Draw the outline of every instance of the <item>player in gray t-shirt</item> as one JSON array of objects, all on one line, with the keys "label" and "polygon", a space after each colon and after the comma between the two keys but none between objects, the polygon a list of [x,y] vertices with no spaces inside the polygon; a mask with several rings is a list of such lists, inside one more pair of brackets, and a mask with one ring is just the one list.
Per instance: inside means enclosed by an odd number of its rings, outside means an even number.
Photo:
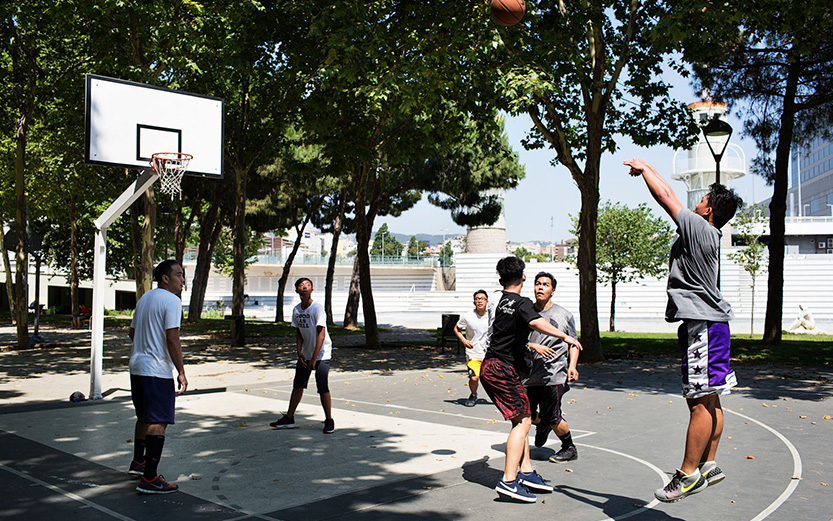
[{"label": "player in gray t-shirt", "polygon": [[[525,382],[532,412],[538,411],[538,420],[536,426],[535,447],[543,447],[550,432],[554,430],[561,441],[561,449],[549,459],[553,463],[564,463],[578,459],[577,450],[572,440],[569,426],[562,416],[562,397],[569,389],[569,382],[577,380],[579,375],[576,366],[579,354],[579,349],[551,336],[533,330],[528,337],[530,345],[536,344],[550,348],[553,352],[550,358],[534,353],[530,373]],[[576,334],[574,317],[569,311],[551,301],[557,282],[551,273],[540,272],[534,278],[535,307],[541,316],[549,321],[552,325],[571,336]]]},{"label": "player in gray t-shirt", "polygon": [[708,192],[692,211],[684,208],[670,186],[652,166],[640,160],[634,159],[623,163],[630,168],[630,175],[643,177],[652,196],[676,222],[678,237],[671,249],[666,320],[670,322],[683,320],[677,334],[682,352],[683,394],[687,401],[690,413],[683,463],[666,487],[655,491],[655,497],[664,502],[675,502],[721,481],[726,477],[714,461],[723,428],[723,416],[719,395],[728,393],[738,383],[730,366],[730,334],[728,322],[733,318],[731,307],[723,298],[718,286],[720,230],[734,215],[743,202],[733,191],[717,183],[711,185]]}]

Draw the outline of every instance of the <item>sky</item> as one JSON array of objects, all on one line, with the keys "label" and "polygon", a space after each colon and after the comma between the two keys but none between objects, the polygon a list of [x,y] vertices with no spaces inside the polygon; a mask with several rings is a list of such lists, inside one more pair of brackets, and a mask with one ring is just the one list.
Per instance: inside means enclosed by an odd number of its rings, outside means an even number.
[{"label": "sky", "polygon": [[[576,216],[580,209],[580,193],[566,168],[560,165],[556,167],[549,164],[555,153],[548,149],[526,151],[520,142],[532,126],[531,118],[524,116],[506,118],[506,129],[510,142],[526,169],[526,175],[517,188],[507,191],[505,199],[506,237],[511,242],[558,242],[571,237],[571,215]],[[670,180],[675,150],[665,146],[656,146],[648,149],[636,146],[626,138],[618,137],[619,150],[615,153],[602,155],[600,181],[600,201],[612,200],[633,207],[644,201],[656,215],[665,215],[660,207],[654,202],[641,178],[631,178],[622,163],[625,159],[639,158],[651,163],[671,185],[680,200],[686,204],[686,187],[683,182]],[[391,232],[410,235],[421,233],[451,236],[465,233],[466,229],[455,224],[447,211],[434,207],[424,198],[415,207],[398,217],[378,217],[375,223],[376,229],[386,222]],[[747,175],[728,184],[747,202],[758,202],[771,197],[772,189],[759,176]],[[688,81],[667,67],[663,78],[673,85],[672,94],[677,100],[688,103],[701,100],[689,85]],[[742,121],[731,113],[727,121],[735,129],[730,143],[739,145],[745,153],[747,170],[757,151],[754,141],[741,138]]]}]

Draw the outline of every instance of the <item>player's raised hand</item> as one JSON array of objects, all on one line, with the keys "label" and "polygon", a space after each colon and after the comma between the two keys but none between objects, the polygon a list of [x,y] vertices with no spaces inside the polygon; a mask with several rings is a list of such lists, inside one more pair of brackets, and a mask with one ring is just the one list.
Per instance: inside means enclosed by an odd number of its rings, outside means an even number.
[{"label": "player's raised hand", "polygon": [[652,169],[653,167],[649,164],[642,160],[638,159],[624,160],[623,163],[624,165],[630,167],[629,175],[636,177],[641,176],[643,172],[647,169]]}]

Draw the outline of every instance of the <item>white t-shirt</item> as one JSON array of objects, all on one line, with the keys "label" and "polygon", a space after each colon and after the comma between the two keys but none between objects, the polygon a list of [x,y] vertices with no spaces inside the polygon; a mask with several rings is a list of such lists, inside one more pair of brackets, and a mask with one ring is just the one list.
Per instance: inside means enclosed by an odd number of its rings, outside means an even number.
[{"label": "white t-shirt", "polygon": [[170,357],[167,345],[166,331],[170,329],[178,329],[181,324],[182,303],[179,297],[166,289],[156,288],[144,294],[137,304],[131,325],[135,330],[131,355],[129,361],[129,373],[135,375],[172,379],[175,367]]},{"label": "white t-shirt", "polygon": [[305,359],[309,360],[314,353],[316,345],[317,335],[317,327],[322,325],[325,329],[325,338],[317,360],[331,360],[332,343],[328,332],[326,329],[326,314],[322,305],[317,302],[312,302],[308,308],[304,309],[301,304],[294,306],[292,314],[291,325],[297,328],[300,332],[303,342],[301,351]]},{"label": "white t-shirt", "polygon": [[482,316],[477,314],[476,310],[472,310],[462,315],[457,324],[458,329],[466,329],[466,338],[473,344],[473,348],[465,348],[466,355],[468,360],[483,360],[488,346],[490,319],[490,315],[487,310]]}]

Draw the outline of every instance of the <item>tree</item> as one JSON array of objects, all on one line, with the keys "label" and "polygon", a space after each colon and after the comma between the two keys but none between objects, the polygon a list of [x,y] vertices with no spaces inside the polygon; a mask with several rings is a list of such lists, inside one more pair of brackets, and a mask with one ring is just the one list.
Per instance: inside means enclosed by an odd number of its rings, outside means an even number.
[{"label": "tree", "polygon": [[673,16],[666,20],[666,35],[679,41],[685,60],[695,65],[696,81],[694,85],[697,90],[708,88],[715,99],[725,100],[731,108],[742,107],[744,134],[755,139],[759,154],[753,161],[752,172],[763,177],[773,185],[773,195],[769,206],[770,224],[768,296],[763,341],[768,344],[780,344],[782,331],[785,242],[785,219],[787,206],[788,174],[791,145],[824,132],[829,134],[833,118],[833,12],[828,2],[790,2],[785,0],[743,1],[729,3],[710,1],[679,2]]},{"label": "tree", "polygon": [[[462,139],[470,121],[494,124],[495,110],[487,101],[494,96],[493,71],[481,66],[481,57],[494,51],[485,10],[474,2],[418,3],[376,1],[325,3],[309,32],[315,39],[304,51],[323,58],[309,60],[321,64],[304,104],[306,123],[313,126],[316,139],[336,163],[345,165],[345,184],[354,207],[358,249],[351,287],[359,289],[364,313],[367,347],[376,348],[379,344],[371,281],[369,251],[374,220],[384,206],[399,202],[399,208],[407,208],[421,198],[421,190],[434,190],[431,180],[414,176],[421,163],[434,156],[438,150],[446,151]],[[345,316],[345,326],[354,325],[358,294],[351,289]],[[444,20],[441,28],[434,22],[439,19]]]},{"label": "tree", "polygon": [[444,267],[448,267],[453,266],[454,262],[454,252],[450,242],[446,242],[441,249],[439,255],[440,266]]},{"label": "tree", "polygon": [[747,205],[735,216],[734,222],[738,235],[739,240],[744,243],[745,247],[737,252],[731,253],[727,256],[742,267],[752,278],[751,291],[750,336],[754,336],[754,323],[756,284],[758,275],[766,269],[765,263],[766,259],[766,247],[760,240],[767,222],[767,218],[763,206],[759,204]]},{"label": "tree", "polygon": [[528,149],[548,147],[554,152],[553,162],[565,166],[580,191],[581,200],[578,246],[582,359],[593,362],[603,359],[599,333],[596,292],[597,226],[601,154],[617,150],[615,135],[625,136],[641,147],[662,143],[674,146],[690,144],[696,130],[685,106],[670,98],[670,86],[661,79],[666,42],[653,31],[664,15],[665,3],[635,0],[626,3],[610,0],[590,0],[583,2],[541,3],[526,13],[523,24],[500,30],[503,51],[507,56],[498,88],[505,96],[506,108],[513,114],[528,113],[534,125],[523,145]]},{"label": "tree", "polygon": [[[615,331],[615,308],[617,284],[630,282],[650,276],[658,277],[667,272],[668,257],[674,234],[673,230],[665,220],[654,216],[644,202],[635,208],[630,208],[625,205],[608,201],[599,210],[597,226],[597,264],[599,272],[599,281],[603,284],[609,283],[611,288],[609,332]],[[573,218],[573,234],[579,234],[580,219]]]},{"label": "tree", "polygon": [[29,348],[27,291],[28,253],[27,227],[29,222],[29,201],[27,195],[27,179],[31,174],[27,164],[30,152],[30,131],[37,126],[48,111],[48,107],[60,99],[63,85],[78,73],[89,55],[89,32],[83,29],[86,6],[37,0],[24,3],[7,1],[0,8],[0,80],[2,99],[0,113],[3,117],[0,129],[13,137],[14,155],[14,188],[15,226],[16,230],[14,312],[16,316],[18,348]]},{"label": "tree", "polygon": [[376,232],[371,250],[371,255],[382,256],[392,258],[396,258],[400,257],[404,248],[404,245],[391,235],[386,222]]},{"label": "tree", "polygon": [[418,240],[415,235],[410,237],[407,247],[407,253],[408,257],[421,257],[423,253],[428,246],[427,242],[422,240]]},{"label": "tree", "polygon": [[524,247],[521,246],[516,248],[513,253],[517,257],[527,262],[533,257],[533,253]]}]

